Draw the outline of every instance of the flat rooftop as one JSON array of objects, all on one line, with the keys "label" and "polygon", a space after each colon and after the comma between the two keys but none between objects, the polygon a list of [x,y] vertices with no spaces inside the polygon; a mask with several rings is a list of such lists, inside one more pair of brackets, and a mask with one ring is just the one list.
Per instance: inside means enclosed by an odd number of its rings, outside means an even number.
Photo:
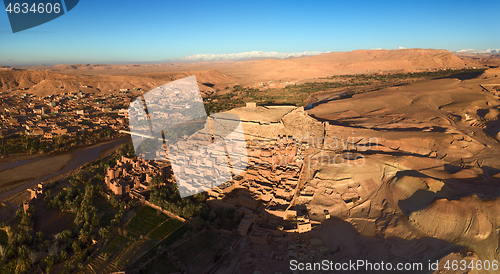
[{"label": "flat rooftop", "polygon": [[296,108],[295,106],[258,106],[256,107],[243,107],[231,109],[226,113],[231,113],[237,115],[242,121],[262,123],[266,124],[279,122],[282,118],[284,116],[288,113]]}]

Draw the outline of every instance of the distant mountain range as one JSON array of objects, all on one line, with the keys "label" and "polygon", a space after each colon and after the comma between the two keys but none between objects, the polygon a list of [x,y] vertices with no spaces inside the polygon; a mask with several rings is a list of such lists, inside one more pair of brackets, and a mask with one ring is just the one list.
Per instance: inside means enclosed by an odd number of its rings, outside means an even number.
[{"label": "distant mountain range", "polygon": [[[318,55],[331,52],[309,51],[289,53],[277,52],[252,51],[250,52],[235,53],[225,54],[198,54],[172,58],[164,61],[171,62],[200,62],[223,61],[241,61],[265,59],[282,59],[293,58]],[[500,49],[488,49],[484,50],[470,49],[463,49],[454,52],[457,53],[487,54],[500,53]],[[370,50],[379,50],[386,51],[391,49],[378,48],[374,48]],[[408,48],[400,47],[391,50],[405,50]]]},{"label": "distant mountain range", "polygon": [[168,61],[173,62],[191,62],[214,61],[230,61],[228,60],[237,61],[249,60],[262,59],[284,59],[292,57],[297,57],[318,55],[324,53],[320,51],[309,51],[290,53],[269,52],[257,51],[252,51],[250,52],[237,53],[225,54],[199,54],[191,55],[169,59]]},{"label": "distant mountain range", "polygon": [[[287,85],[311,81],[335,75],[392,72],[406,72],[448,68],[459,68],[473,66],[479,66],[479,61],[468,57],[459,57],[447,50],[423,49],[398,49],[396,50],[359,50],[348,52],[331,52],[327,53],[311,52],[289,53],[282,55],[275,53],[273,58],[267,56],[265,52],[255,52],[235,54],[235,57],[262,57],[252,61],[207,62],[225,56],[206,56],[205,62],[186,62],[151,64],[124,64],[118,65],[96,64],[84,64],[26,67],[22,70],[6,67],[0,69],[0,91],[29,90],[30,93],[45,94],[53,94],[79,91],[99,93],[112,93],[124,89],[140,88],[145,91],[174,80],[195,74],[203,93],[210,94],[218,89],[224,91],[228,87],[239,85],[254,87],[262,87],[266,85],[273,87],[283,87]],[[194,56],[192,60],[199,60]]]},{"label": "distant mountain range", "polygon": [[500,53],[500,49],[488,49],[484,50],[470,49],[464,49],[456,51],[456,53],[466,53],[483,54],[489,54]]}]

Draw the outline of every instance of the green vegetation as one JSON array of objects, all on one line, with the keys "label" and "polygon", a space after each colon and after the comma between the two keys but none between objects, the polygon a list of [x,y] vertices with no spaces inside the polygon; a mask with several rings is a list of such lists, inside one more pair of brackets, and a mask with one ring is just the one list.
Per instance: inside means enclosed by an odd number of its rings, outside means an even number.
[{"label": "green vegetation", "polygon": [[0,230],[0,245],[4,245],[8,243],[8,236],[6,231],[2,230]]},{"label": "green vegetation", "polygon": [[142,235],[146,235],[163,222],[167,220],[169,217],[160,211],[159,211],[148,206],[145,206],[140,209],[128,224],[126,228],[129,236],[133,238]]},{"label": "green vegetation", "polygon": [[[108,239],[121,221],[124,215],[125,202],[119,202],[115,199],[108,199],[102,188],[104,173],[107,167],[115,165],[118,158],[134,150],[128,145],[123,145],[118,153],[92,162],[84,166],[78,173],[63,180],[71,185],[64,189],[54,183],[47,184],[45,188],[45,197],[41,202],[46,202],[51,209],[47,209],[43,206],[37,208],[39,214],[45,214],[43,210],[52,211],[56,209],[66,212],[64,216],[74,216],[72,229],[57,232],[47,235],[34,229],[34,217],[39,216],[33,207],[29,208],[25,214],[23,210],[18,210],[15,217],[7,222],[0,231],[0,248],[2,255],[0,259],[0,273],[31,273],[33,268],[39,265],[45,273],[50,273],[59,263],[64,263],[63,267],[59,268],[60,273],[69,273],[78,268],[83,268],[89,257],[95,250],[92,240]],[[116,244],[122,244],[127,238],[121,235],[117,237],[111,248]],[[38,222],[44,222],[43,218],[37,218]]]},{"label": "green vegetation", "polygon": [[172,218],[166,221],[155,229],[149,234],[149,237],[153,239],[159,239],[159,240],[163,239],[170,234],[181,225],[182,225],[183,222],[177,219]]},{"label": "green vegetation", "polygon": [[[66,249],[70,248],[65,238],[58,238],[58,240],[51,242],[41,233],[35,233],[33,226],[33,217],[35,213],[34,208],[30,207],[26,214],[23,210],[18,210],[14,219],[10,221],[10,225],[2,227],[0,252],[1,250],[0,264],[0,273],[27,273],[36,264],[40,263],[47,272],[51,270],[54,263],[62,261],[67,253]],[[47,254],[44,258],[32,254],[44,253]]]},{"label": "green vegetation", "polygon": [[100,141],[120,136],[120,134],[110,129],[104,129],[97,131],[84,131],[74,136],[62,135],[53,137],[52,141],[45,140],[43,136],[36,136],[23,134],[14,134],[0,138],[0,154],[19,154],[26,153],[30,154],[43,153],[51,153],[59,151],[65,151],[78,146],[95,144]]},{"label": "green vegetation", "polygon": [[[0,273],[31,273],[39,265],[45,273],[49,273],[57,267],[61,273],[69,273],[81,268],[100,253],[106,258],[116,259],[115,263],[129,263],[132,270],[163,271],[176,271],[176,264],[166,257],[167,247],[182,265],[187,265],[193,273],[201,273],[203,267],[217,260],[234,241],[234,236],[229,233],[220,233],[212,228],[219,228],[234,232],[241,220],[241,214],[231,208],[209,208],[206,204],[206,195],[202,193],[181,199],[176,184],[161,185],[156,177],[148,201],[180,216],[190,220],[189,224],[169,217],[160,211],[146,206],[140,208],[125,227],[126,202],[120,201],[113,196],[108,197],[102,187],[106,168],[115,166],[117,160],[123,155],[134,155],[134,149],[129,145],[123,145],[118,153],[89,163],[75,174],[63,180],[67,187],[47,185],[44,199],[52,211],[62,211],[74,220],[71,228],[47,234],[35,230],[34,221],[37,213],[32,206],[26,213],[22,210],[18,210],[13,218],[0,226]],[[261,90],[236,86],[227,94],[206,97],[205,107],[209,113],[217,112],[238,106],[243,106],[245,102],[252,101],[262,104],[286,104],[303,105],[310,96],[318,92],[337,90],[343,94],[340,99],[351,97],[358,91],[346,88],[404,83],[418,79],[430,79],[455,75],[480,73],[484,70],[445,70],[443,71],[380,75],[376,74],[364,75],[346,75],[329,77],[326,81],[293,85],[280,89]],[[62,150],[78,145],[92,143],[99,139],[112,137],[114,133],[110,131],[83,132],[74,138],[66,137],[56,137],[52,143],[42,142],[40,137],[16,135],[1,138],[0,153],[32,153]],[[184,125],[165,138],[177,138],[195,129],[198,125],[194,123]],[[147,251],[150,247],[154,247],[135,262],[127,261],[129,254],[140,250]],[[172,245],[180,240],[184,241],[182,247]],[[37,207],[38,215],[43,207]],[[94,246],[93,240],[101,243]]]},{"label": "green vegetation", "polygon": [[152,187],[149,202],[175,214],[183,217],[188,219],[195,215],[203,206],[207,196],[203,193],[201,193],[182,199],[181,198],[176,184],[170,184],[172,185],[160,186],[156,186]]},{"label": "green vegetation", "polygon": [[233,91],[222,95],[213,95],[205,98],[205,108],[208,114],[229,110],[236,107],[241,107],[245,105],[245,102],[255,102],[259,105],[288,104],[298,106],[304,105],[307,98],[314,93],[340,88],[369,85],[369,82],[359,82],[359,81],[350,83],[329,81],[327,82],[310,82],[298,85],[290,85],[281,89],[270,89],[262,90],[254,88],[244,88],[238,85],[233,87]]},{"label": "green vegetation", "polygon": [[[164,249],[180,240],[184,238],[184,236],[187,232],[191,232],[191,228],[188,223],[184,223],[164,239],[160,242],[153,248],[128,267],[128,269],[145,269],[145,265],[148,260],[156,256],[156,250],[160,249]],[[173,263],[169,260],[164,260],[167,265]],[[171,271],[174,272],[175,269]]]},{"label": "green vegetation", "polygon": [[117,236],[113,238],[113,239],[107,246],[104,251],[104,253],[109,254],[111,254],[117,250],[120,246],[125,245],[128,241],[129,243],[129,239],[121,235],[117,235]]},{"label": "green vegetation", "polygon": [[205,126],[206,120],[204,119],[200,119],[196,120],[192,120],[187,122],[176,124],[175,126],[171,127],[170,127],[164,132],[166,141],[167,140],[176,140],[183,137],[185,135],[189,136],[190,135],[200,130]]},{"label": "green vegetation", "polygon": [[408,79],[431,79],[449,77],[454,75],[465,74],[483,73],[486,69],[483,68],[479,69],[451,69],[432,71],[417,72],[403,73],[381,74],[368,74],[348,75],[330,76],[325,79],[337,79],[344,78],[357,79],[363,81],[382,81]]},{"label": "green vegetation", "polygon": [[[165,254],[166,249],[176,257],[181,254],[183,260],[186,259],[193,260],[197,256],[201,254],[206,254],[206,257],[197,260],[191,265],[202,265],[205,267],[214,261],[222,251],[226,249],[232,242],[234,238],[230,235],[214,232],[216,231],[203,231],[196,235],[192,231],[193,228],[187,223],[183,224],[136,261],[126,268],[132,270],[143,271],[139,273],[157,273],[154,271],[167,272],[174,272],[178,270],[174,263]],[[184,243],[180,248],[175,248],[176,252],[173,252],[172,245],[181,240],[186,240],[189,245],[189,251],[184,252]],[[214,250],[207,251],[207,247],[214,247]]]},{"label": "green vegetation", "polygon": [[192,227],[187,223],[184,223],[174,231],[158,244],[160,246],[167,246],[171,245],[184,238],[185,238],[186,233],[192,231]]},{"label": "green vegetation", "polygon": [[[202,120],[195,120],[183,123],[178,124],[165,130],[162,137],[170,143],[174,143],[171,141],[174,141],[184,137],[184,136],[188,136],[202,129],[205,125],[206,119]],[[163,150],[163,140],[159,139],[146,139],[138,146],[137,150],[137,154],[154,152],[159,150]]]},{"label": "green vegetation", "polygon": [[241,86],[237,85],[233,87],[233,91],[222,95],[214,95],[206,97],[204,101],[205,107],[207,114],[211,114],[216,113],[227,110],[237,107],[241,107],[245,105],[245,103],[242,97],[236,94],[245,91],[250,91],[261,92],[257,89],[245,88],[241,88]]},{"label": "green vegetation", "polygon": [[167,237],[184,223],[176,219],[172,219],[160,211],[148,206],[143,206],[138,209],[132,218],[125,227],[119,227],[109,230],[101,228],[105,238],[109,239],[98,252],[102,255],[96,259],[89,262],[89,269],[107,269],[111,265],[119,269],[126,265],[131,263],[130,260],[137,254],[141,254],[145,251],[153,251],[154,256],[162,256],[166,250],[158,251],[155,247],[159,242]]},{"label": "green vegetation", "polygon": [[[151,232],[147,237],[160,239],[166,234],[170,234],[140,258],[126,268],[130,270],[137,270],[146,271],[143,273],[154,273],[153,270],[163,268],[170,269],[174,264],[166,257],[157,251],[167,249],[176,257],[180,259],[183,264],[196,266],[209,265],[216,261],[235,238],[231,235],[214,231],[212,228],[221,228],[229,231],[233,231],[233,235],[236,235],[236,230],[243,215],[232,208],[227,208],[217,207],[211,210],[204,202],[190,222],[183,223],[171,218]],[[185,252],[184,243],[182,247],[173,249],[171,246],[181,240],[186,241],[189,246]],[[204,253],[206,256],[193,260],[193,255],[197,256]],[[211,249],[207,253],[207,246]]]},{"label": "green vegetation", "polygon": [[290,85],[280,89],[275,88],[271,89],[262,90],[255,88],[242,87],[239,85],[234,86],[232,92],[221,95],[213,95],[205,98],[205,108],[208,114],[214,113],[231,109],[237,107],[241,107],[245,105],[245,102],[255,102],[259,105],[288,104],[291,105],[300,106],[305,104],[305,100],[312,94],[318,92],[326,91],[339,88],[358,86],[365,86],[371,84],[368,82],[363,82],[359,81],[351,82],[339,82],[328,81],[326,82],[310,82],[298,85]]},{"label": "green vegetation", "polygon": [[231,231],[237,229],[242,217],[242,212],[236,212],[233,208],[227,207],[229,208],[217,207],[211,209],[207,206],[204,206],[198,213],[196,217],[192,219],[193,226],[196,231],[200,231],[204,228],[211,228],[209,227],[225,229]]},{"label": "green vegetation", "polygon": [[298,106],[305,106],[308,102],[311,96],[316,93],[332,91],[345,91],[339,99],[344,99],[351,98],[355,93],[363,91],[346,90],[358,87],[372,87],[384,85],[395,85],[423,79],[432,79],[456,75],[469,74],[478,74],[484,72],[485,69],[448,69],[446,70],[407,73],[378,74],[338,75],[318,79],[319,81],[305,83],[297,85],[289,85],[283,88],[270,88],[263,90],[245,87],[238,85],[233,86],[232,90],[224,94],[207,96],[204,100],[206,110],[209,114],[228,110],[236,107],[240,107],[244,106],[246,102],[255,102],[259,105],[288,104]]}]

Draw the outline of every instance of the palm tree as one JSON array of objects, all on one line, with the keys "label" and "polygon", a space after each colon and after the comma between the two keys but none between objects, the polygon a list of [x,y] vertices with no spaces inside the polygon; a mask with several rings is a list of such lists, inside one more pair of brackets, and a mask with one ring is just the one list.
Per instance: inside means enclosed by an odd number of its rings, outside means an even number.
[{"label": "palm tree", "polygon": [[24,258],[20,259],[18,259],[16,267],[15,272],[17,274],[25,273],[29,268],[29,262]]},{"label": "palm tree", "polygon": [[46,192],[45,190],[45,195],[44,199],[45,201],[49,201],[51,197],[51,190],[47,190]]},{"label": "palm tree", "polygon": [[65,230],[60,233],[59,234],[59,238],[64,242],[65,242],[69,239],[71,235],[71,231],[67,230]]},{"label": "palm tree", "polygon": [[41,231],[37,231],[39,232],[36,232],[36,237],[41,240],[43,239],[43,233]]},{"label": "palm tree", "polygon": [[79,241],[83,244],[87,243],[87,235],[86,235],[83,233],[79,235]]}]

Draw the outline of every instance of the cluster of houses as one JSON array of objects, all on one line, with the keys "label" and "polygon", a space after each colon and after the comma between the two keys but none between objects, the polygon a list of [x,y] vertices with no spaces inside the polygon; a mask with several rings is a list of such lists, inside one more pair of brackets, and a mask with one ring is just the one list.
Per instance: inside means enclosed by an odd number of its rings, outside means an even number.
[{"label": "cluster of houses", "polygon": [[126,94],[112,95],[97,95],[79,92],[77,93],[64,93],[45,96],[39,96],[27,93],[10,93],[0,92],[0,137],[15,134],[19,134],[23,133],[27,135],[38,136],[44,141],[50,142],[55,136],[67,135],[74,136],[83,131],[91,131],[105,129],[119,130],[123,129],[127,129],[126,112],[123,108],[128,105],[131,99],[130,95]]},{"label": "cluster of houses", "polygon": [[300,169],[302,164],[305,147],[301,144],[296,143],[292,137],[285,136],[281,136],[276,140],[261,140],[250,145],[249,152],[249,158],[250,168],[246,171],[245,180],[240,185],[248,189],[253,193],[254,197],[265,202],[270,205],[283,205],[288,206],[295,194],[298,184]]},{"label": "cluster of houses", "polygon": [[[314,224],[309,219],[307,210],[295,206],[294,200],[305,195],[300,190],[300,178],[302,170],[306,144],[299,143],[293,138],[289,136],[280,136],[274,139],[265,138],[247,141],[248,163],[247,169],[224,185],[207,190],[209,204],[226,207],[231,207],[245,214],[239,226],[238,230],[241,235],[249,236],[251,241],[257,243],[269,243],[272,237],[282,237],[288,233],[303,233],[311,230]],[[158,160],[145,160],[140,157],[121,157],[116,166],[108,168],[105,178],[107,188],[111,194],[121,197],[132,197],[140,200],[144,200],[144,193],[152,187],[152,178],[159,177],[163,183],[169,180],[173,181],[171,166],[164,161]],[[196,174],[196,165],[201,163],[190,161],[190,165],[182,167],[184,172],[194,178],[201,174]],[[227,161],[226,155],[222,153],[218,155],[211,155],[214,159],[199,157],[213,164]],[[280,220],[290,224],[289,220],[294,220],[293,225],[288,227],[280,224]],[[235,190],[239,194],[235,197],[231,193]],[[177,181],[177,173],[174,177]]]},{"label": "cluster of houses", "polygon": [[131,128],[138,130],[141,126],[145,126],[145,130],[151,128],[156,129],[164,129],[166,123],[171,124],[176,124],[192,120],[200,117],[205,116],[205,108],[198,87],[193,75],[193,79],[186,78],[152,89],[139,98],[136,98],[130,105],[128,109]]},{"label": "cluster of houses", "polygon": [[[232,207],[245,213],[238,229],[240,235],[248,236],[253,243],[269,243],[272,237],[282,237],[288,233],[302,233],[310,231],[314,223],[309,220],[307,209],[295,206],[295,200],[309,194],[300,192],[300,177],[302,173],[306,144],[298,142],[290,136],[280,136],[275,139],[265,138],[248,140],[248,155],[249,165],[246,171],[232,181],[226,184],[207,191],[211,204],[227,207]],[[289,220],[294,220],[295,225],[287,227],[280,225],[280,220],[290,224]],[[236,197],[232,197],[234,192],[239,193]]]},{"label": "cluster of houses", "polygon": [[[206,191],[210,201],[226,206],[231,206],[245,213],[238,230],[240,234],[249,236],[253,242],[268,243],[273,236],[281,236],[290,232],[304,233],[311,230],[313,223],[309,220],[307,210],[297,209],[296,204],[297,199],[306,197],[310,194],[301,192],[301,175],[303,170],[306,145],[290,136],[283,135],[275,138],[257,137],[246,141],[248,166],[245,170],[227,183]],[[40,135],[49,140],[51,136],[76,134],[82,130],[97,130],[105,126],[115,129],[126,129],[128,112],[114,111],[119,115],[95,115],[109,112],[116,108],[117,104],[121,106],[129,104],[131,99],[125,92],[113,97],[88,94],[64,94],[41,97],[28,94],[12,93],[2,95],[2,103],[8,102],[9,108],[0,109],[0,130],[9,135],[13,126],[20,126],[27,134]],[[105,185],[109,195],[115,195],[119,197],[130,197],[144,201],[146,192],[151,189],[153,182],[163,184],[174,179],[170,163],[160,160],[144,160],[150,158],[140,154],[136,157],[122,156],[116,165],[107,169],[105,179]],[[181,141],[176,145],[177,152],[169,151],[170,155],[177,154],[180,161],[185,160],[186,164],[181,166],[182,174],[193,180],[199,176],[200,166],[213,167],[223,163],[227,164],[228,157],[224,151],[205,153],[200,149],[200,155],[194,159],[182,159],[189,156],[182,153],[186,149]],[[151,118],[158,118],[153,106],[170,105],[168,100],[178,100],[179,93],[174,92],[168,97],[153,97],[159,100],[149,102]],[[191,105],[175,105],[168,114],[174,118],[181,109],[189,109]],[[215,180],[222,175],[212,171],[201,175],[205,178],[209,177]],[[22,99],[28,107],[23,109],[11,106],[21,106]],[[280,224],[279,220],[288,221],[293,227]],[[235,197],[229,195],[235,188],[239,194]],[[43,190],[32,190],[35,197]],[[197,151],[190,146],[189,151]],[[186,141],[185,146],[193,145]],[[231,159],[233,163],[239,159]],[[160,178],[159,182],[152,178]],[[12,104],[17,100],[19,104]],[[162,151],[155,151],[157,155]]]},{"label": "cluster of houses", "polygon": [[136,157],[130,157],[122,156],[114,167],[108,167],[105,178],[105,183],[110,194],[120,197],[126,197],[128,196],[144,201],[144,192],[149,191],[152,186],[152,178],[160,178],[160,184],[164,184],[170,173],[169,168],[164,162],[158,161],[149,161]]}]

